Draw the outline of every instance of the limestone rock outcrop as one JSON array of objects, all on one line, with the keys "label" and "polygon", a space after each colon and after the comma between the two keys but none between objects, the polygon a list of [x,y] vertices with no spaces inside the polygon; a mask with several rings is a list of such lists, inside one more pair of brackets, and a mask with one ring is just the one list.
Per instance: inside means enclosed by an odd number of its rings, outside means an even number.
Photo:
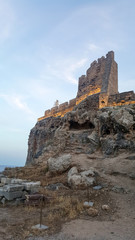
[{"label": "limestone rock outcrop", "polygon": [[68,184],[73,188],[85,188],[92,185],[96,182],[96,178],[95,178],[97,173],[95,169],[91,168],[89,170],[85,171],[78,172],[77,168],[75,167],[73,167],[73,169],[72,167],[68,173]]},{"label": "limestone rock outcrop", "polygon": [[48,170],[52,173],[60,173],[64,172],[70,167],[71,163],[71,156],[70,154],[67,154],[63,155],[57,158],[49,158],[47,162],[48,166]]},{"label": "limestone rock outcrop", "polygon": [[31,130],[29,138],[28,147],[28,153],[27,158],[26,165],[46,162],[51,157],[56,158],[64,154],[77,154],[81,153],[90,154],[96,151],[100,150],[104,156],[112,155],[113,156],[117,154],[122,151],[126,151],[135,152],[135,104],[128,105],[126,106],[108,107],[100,109],[91,108],[90,96],[85,99],[81,103],[74,107],[73,111],[69,112],[63,118],[57,117],[52,117],[44,119],[36,123],[35,127]]}]

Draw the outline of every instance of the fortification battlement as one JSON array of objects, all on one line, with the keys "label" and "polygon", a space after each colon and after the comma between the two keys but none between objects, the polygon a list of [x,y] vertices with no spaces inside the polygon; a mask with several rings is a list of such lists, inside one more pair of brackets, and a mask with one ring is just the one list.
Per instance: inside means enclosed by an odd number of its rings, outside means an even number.
[{"label": "fortification battlement", "polygon": [[57,106],[45,111],[44,116],[38,119],[38,121],[42,120],[49,117],[55,117],[59,116],[63,117],[66,113],[72,111],[74,107],[89,96],[90,96],[91,106],[95,107],[94,106],[94,103],[95,104],[97,108],[101,108],[109,106],[113,106],[126,104],[135,103],[135,95],[133,91],[118,94],[118,66],[114,59],[114,53],[115,52],[111,51],[106,54],[106,57],[103,56],[96,61],[94,61],[90,64],[90,68],[86,70],[86,75],[82,75],[79,79],[78,86],[78,90],[76,98],[73,99],[68,102],[63,103],[58,106]]},{"label": "fortification battlement", "polygon": [[79,79],[78,88],[77,97],[79,97],[91,91],[95,91],[100,88],[100,92],[105,92],[109,94],[114,94],[118,93],[118,77],[117,64],[114,59],[114,53],[115,52],[111,51],[106,54],[106,57],[103,57],[103,56],[96,61],[93,61],[90,66],[90,68],[86,71],[86,75],[82,75]]}]

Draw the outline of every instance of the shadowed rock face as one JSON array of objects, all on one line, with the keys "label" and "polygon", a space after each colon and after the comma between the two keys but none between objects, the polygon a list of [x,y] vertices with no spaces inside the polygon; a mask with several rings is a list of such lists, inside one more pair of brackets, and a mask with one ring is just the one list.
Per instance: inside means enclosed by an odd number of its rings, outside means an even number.
[{"label": "shadowed rock face", "polygon": [[131,105],[116,107],[109,107],[98,110],[91,108],[89,97],[88,97],[78,105],[70,112],[66,114],[63,118],[57,117],[51,117],[38,122],[35,126],[31,131],[29,136],[28,147],[28,153],[27,158],[26,165],[45,162],[50,158],[48,157],[54,157],[69,153],[72,154],[77,153],[77,154],[81,153],[90,154],[100,149],[105,156],[110,155],[114,155],[118,154],[121,149],[128,151],[135,151],[135,104]]}]

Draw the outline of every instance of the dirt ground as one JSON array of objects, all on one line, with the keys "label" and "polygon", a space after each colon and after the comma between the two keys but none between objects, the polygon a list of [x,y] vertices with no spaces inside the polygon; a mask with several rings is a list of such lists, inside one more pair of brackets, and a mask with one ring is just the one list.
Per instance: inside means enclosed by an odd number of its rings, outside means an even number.
[{"label": "dirt ground", "polygon": [[[120,155],[114,158],[104,158],[99,151],[96,155],[74,154],[72,157],[73,161],[73,165],[77,165],[81,169],[88,169],[89,167],[93,167],[99,172],[99,176],[97,179],[97,184],[103,186],[103,188],[99,190],[94,190],[92,187],[85,190],[74,190],[67,188],[61,189],[57,191],[48,191],[44,188],[47,184],[61,182],[67,187],[67,173],[57,176],[52,176],[48,174],[46,166],[29,168],[19,168],[12,170],[7,170],[6,174],[11,177],[16,177],[34,180],[40,180],[42,184],[41,192],[47,196],[51,197],[51,200],[43,205],[43,214],[42,223],[50,228],[44,231],[37,230],[33,230],[32,227],[40,222],[40,206],[27,206],[24,204],[17,206],[13,202],[4,206],[0,203],[0,240],[21,240],[25,239],[30,240],[40,240],[47,239],[66,240],[70,239],[87,240],[135,240],[135,182],[134,178],[135,172],[135,154],[131,154],[122,152]],[[99,213],[95,216],[89,216],[87,210],[83,206],[83,202],[89,200],[94,202],[94,207]],[[105,204],[109,206],[109,210],[103,210],[101,206]]]}]

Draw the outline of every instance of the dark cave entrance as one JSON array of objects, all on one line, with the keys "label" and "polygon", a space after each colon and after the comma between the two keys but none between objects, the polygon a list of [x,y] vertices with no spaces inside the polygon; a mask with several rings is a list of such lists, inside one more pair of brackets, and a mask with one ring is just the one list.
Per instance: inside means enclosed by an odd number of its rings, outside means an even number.
[{"label": "dark cave entrance", "polygon": [[80,124],[79,123],[74,121],[70,121],[70,125],[69,129],[72,130],[77,130],[90,129],[94,129],[95,128],[94,124],[88,121],[84,122],[86,123]]}]

